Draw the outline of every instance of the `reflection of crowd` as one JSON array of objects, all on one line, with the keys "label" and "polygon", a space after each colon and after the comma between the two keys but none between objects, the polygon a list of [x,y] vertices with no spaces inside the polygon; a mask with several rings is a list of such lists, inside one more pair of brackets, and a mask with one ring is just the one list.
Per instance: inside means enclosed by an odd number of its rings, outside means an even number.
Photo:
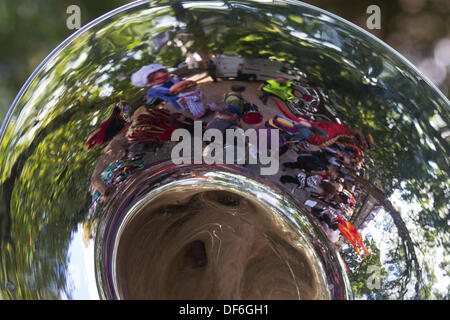
[{"label": "reflection of crowd", "polygon": [[[291,115],[279,114],[264,120],[256,105],[247,102],[243,97],[245,86],[232,86],[230,91],[224,95],[223,100],[209,106],[210,111],[217,111],[213,119],[203,125],[203,129],[217,129],[224,133],[226,129],[234,129],[242,127],[241,120],[255,126],[257,130],[264,129],[279,130],[279,149],[270,151],[279,153],[283,168],[283,173],[279,179],[282,184],[293,184],[310,194],[310,199],[305,203],[321,223],[333,241],[337,241],[339,232],[346,233],[351,226],[347,223],[355,207],[355,200],[361,191],[352,177],[361,170],[364,160],[364,151],[371,146],[371,138],[364,137],[359,131],[335,122],[319,121],[306,117],[295,119]],[[146,153],[154,152],[163,146],[164,142],[170,141],[172,132],[178,128],[184,128],[193,133],[193,119],[200,119],[209,113],[203,102],[203,93],[195,81],[180,79],[169,74],[166,67],[158,64],[153,64],[143,67],[131,76],[131,83],[138,87],[148,87],[147,96],[150,101],[163,101],[150,107],[143,106],[134,111],[130,117],[128,105],[120,104],[114,107],[111,116],[92,133],[88,140],[88,150],[97,145],[106,146],[105,152],[100,159],[92,175],[91,186],[93,197],[93,211],[98,202],[109,200],[116,186],[123,182],[130,174],[144,165]],[[262,103],[266,104],[270,97],[292,97],[291,84],[284,79],[269,80],[260,86]],[[284,156],[289,149],[297,154],[296,161],[288,161]],[[164,108],[164,101],[170,103],[177,112],[172,112]],[[216,81],[215,68],[210,65],[207,69]],[[294,170],[294,174],[286,174],[286,170]],[[270,137],[266,140],[270,143]]]},{"label": "reflection of crowd", "polygon": [[363,161],[363,153],[358,147],[352,144],[347,144],[342,141],[337,141],[331,145],[316,151],[299,150],[297,161],[293,162],[287,162],[283,164],[284,168],[299,169],[296,176],[283,175],[280,179],[282,183],[297,183],[298,187],[309,192],[318,201],[309,201],[307,204],[313,208],[312,212],[315,213],[320,220],[326,223],[327,227],[334,240],[335,238],[335,231],[338,230],[340,220],[349,220],[355,208],[356,203],[356,199],[361,190],[356,184],[351,174],[357,174],[361,168]]}]

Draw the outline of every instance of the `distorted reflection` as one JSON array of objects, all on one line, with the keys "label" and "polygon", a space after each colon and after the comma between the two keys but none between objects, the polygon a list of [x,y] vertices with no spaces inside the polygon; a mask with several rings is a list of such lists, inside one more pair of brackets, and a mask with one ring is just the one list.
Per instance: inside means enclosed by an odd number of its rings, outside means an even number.
[{"label": "distorted reflection", "polygon": [[[311,7],[281,1],[276,4],[252,1],[224,2],[160,1],[140,1],[114,11],[79,34],[50,56],[16,100],[13,111],[3,129],[0,149],[1,185],[1,258],[0,291],[3,299],[107,298],[112,299],[432,299],[448,297],[449,277],[447,273],[449,190],[448,100],[418,74],[407,62],[376,40],[335,17]],[[278,168],[273,174],[264,173],[268,166]],[[178,131],[184,134],[182,139],[173,139]]]}]

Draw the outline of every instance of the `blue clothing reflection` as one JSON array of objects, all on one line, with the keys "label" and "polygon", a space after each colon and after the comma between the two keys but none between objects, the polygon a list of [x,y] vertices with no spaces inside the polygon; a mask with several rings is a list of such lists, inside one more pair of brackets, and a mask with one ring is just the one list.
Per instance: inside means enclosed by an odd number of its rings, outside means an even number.
[{"label": "blue clothing reflection", "polygon": [[147,92],[147,96],[150,98],[159,98],[171,102],[174,107],[178,110],[182,110],[183,109],[181,105],[177,102],[179,98],[178,95],[173,95],[169,94],[170,88],[173,85],[181,80],[181,79],[174,77],[169,81],[162,85],[157,85],[150,88]]}]

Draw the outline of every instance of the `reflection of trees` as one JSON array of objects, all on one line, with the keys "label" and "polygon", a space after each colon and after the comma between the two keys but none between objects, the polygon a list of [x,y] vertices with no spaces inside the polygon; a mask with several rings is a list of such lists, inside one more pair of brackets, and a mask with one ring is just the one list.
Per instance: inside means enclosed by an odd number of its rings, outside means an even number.
[{"label": "reflection of trees", "polygon": [[[52,89],[39,97],[38,105],[52,104],[51,112],[43,118],[34,110],[29,116],[25,127],[12,126],[17,121],[14,117],[11,124],[2,141],[0,163],[3,169],[0,190],[1,199],[0,203],[1,259],[0,288],[3,298],[49,299],[62,298],[61,294],[70,297],[70,290],[66,284],[66,277],[68,261],[68,248],[71,241],[71,235],[76,229],[78,224],[85,219],[90,201],[88,192],[90,171],[99,155],[99,151],[87,153],[84,144],[88,133],[94,128],[93,121],[99,123],[106,119],[110,112],[109,106],[113,103],[125,99],[130,101],[132,107],[137,107],[142,97],[142,91],[129,85],[129,71],[138,69],[142,62],[126,55],[119,67],[111,63],[129,52],[117,50],[105,60],[105,45],[117,45],[117,33],[114,40],[104,36],[104,42],[92,43],[86,47],[76,42],[68,49],[70,54],[63,56],[53,70],[53,76],[46,85]],[[83,63],[80,68],[67,73],[67,66],[73,56],[81,56],[86,51],[92,58],[89,63]],[[18,144],[16,137],[26,134],[30,129],[30,125],[39,125],[39,129],[31,136]],[[50,95],[59,89],[67,93],[55,101]],[[102,97],[102,90],[108,86],[113,86],[112,95]],[[17,146],[12,155],[7,152],[15,143]],[[129,35],[125,34],[121,41],[130,41]],[[103,81],[97,81],[103,75]]]},{"label": "reflection of trees", "polygon": [[368,181],[356,175],[352,176],[357,183],[364,187],[365,191],[376,199],[378,203],[382,204],[387,212],[391,215],[400,237],[402,241],[401,247],[405,253],[405,261],[407,266],[404,275],[408,280],[411,279],[410,270],[414,268],[416,276],[416,285],[415,289],[418,296],[420,289],[420,282],[422,279],[422,273],[419,262],[416,255],[414,244],[409,231],[399,212],[394,207],[390,201],[386,197],[386,195],[375,186]]},{"label": "reflection of trees", "polygon": [[[430,90],[406,68],[399,73],[397,68],[402,66],[402,62],[374,52],[373,48],[366,45],[367,38],[348,34],[336,23],[335,30],[327,30],[328,27],[315,18],[294,15],[290,7],[280,7],[270,11],[262,4],[251,4],[260,10],[250,20],[248,12],[244,14],[236,4],[233,11],[235,18],[244,23],[246,28],[218,19],[224,26],[209,47],[214,52],[235,52],[245,56],[274,58],[292,63],[308,74],[309,81],[338,93],[336,100],[342,108],[339,112],[340,116],[347,124],[373,136],[377,144],[376,148],[367,155],[368,179],[359,181],[385,208],[391,214],[396,228],[391,232],[398,232],[402,241],[394,253],[406,263],[406,271],[398,275],[405,283],[413,279],[410,271],[415,270],[416,298],[420,295],[420,283],[422,279],[422,270],[427,267],[417,259],[416,250],[434,245],[439,237],[446,234],[447,209],[446,192],[448,181],[448,162],[443,155],[450,153],[448,144],[430,124],[430,119],[438,112],[444,121],[448,123],[448,116],[442,108],[446,104]],[[395,190],[401,190],[405,201],[419,201],[423,209],[413,219],[428,239],[419,245],[418,239],[423,238],[415,231],[412,236],[403,218],[388,199]],[[196,25],[204,18],[201,11],[191,10],[189,14],[196,17]],[[375,179],[381,181],[384,193],[372,184]],[[342,52],[335,50],[332,45],[342,48]],[[330,41],[330,45],[324,44],[323,39]]]}]

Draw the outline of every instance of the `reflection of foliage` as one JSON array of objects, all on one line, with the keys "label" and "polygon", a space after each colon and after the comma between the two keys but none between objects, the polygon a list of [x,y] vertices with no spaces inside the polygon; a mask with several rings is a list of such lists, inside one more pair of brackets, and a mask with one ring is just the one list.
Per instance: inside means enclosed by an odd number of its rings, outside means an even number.
[{"label": "reflection of foliage", "polygon": [[[370,299],[387,299],[391,296],[386,291],[386,283],[382,278],[386,276],[386,272],[383,268],[380,259],[380,251],[373,240],[366,240],[365,244],[370,254],[370,258],[365,257],[361,260],[354,250],[350,245],[345,245],[341,252],[342,256],[350,270],[349,278],[350,278],[352,289],[357,299],[365,298]],[[369,267],[373,266],[379,269],[380,273],[380,287],[376,288],[370,289],[370,280],[371,275]]]},{"label": "reflection of foliage", "polygon": [[[15,284],[4,294],[11,298],[25,298],[29,299],[44,298],[59,298],[58,292],[65,289],[65,266],[67,262],[67,250],[72,231],[85,216],[88,198],[85,177],[89,175],[90,165],[94,159],[95,154],[86,155],[84,148],[85,133],[90,121],[87,113],[83,113],[85,118],[80,121],[73,119],[66,122],[63,128],[62,123],[47,135],[35,149],[25,163],[16,181],[22,181],[12,189],[10,213],[15,213],[12,217],[12,224],[10,236],[11,243],[2,242],[2,265],[6,266],[8,278],[0,280]],[[69,292],[64,293],[70,297]]]},{"label": "reflection of foliage", "polygon": [[28,75],[34,70],[44,57],[64,39],[74,32],[66,27],[66,19],[70,15],[66,14],[67,6],[75,4],[80,6],[81,12],[81,23],[85,24],[97,17],[117,7],[130,2],[126,0],[118,0],[110,1],[100,0],[94,1],[80,0],[75,2],[68,0],[51,0],[39,3],[32,0],[15,1],[11,0],[1,1],[0,8],[0,42],[2,49],[0,56],[0,97],[0,123],[3,119],[9,105]]}]

